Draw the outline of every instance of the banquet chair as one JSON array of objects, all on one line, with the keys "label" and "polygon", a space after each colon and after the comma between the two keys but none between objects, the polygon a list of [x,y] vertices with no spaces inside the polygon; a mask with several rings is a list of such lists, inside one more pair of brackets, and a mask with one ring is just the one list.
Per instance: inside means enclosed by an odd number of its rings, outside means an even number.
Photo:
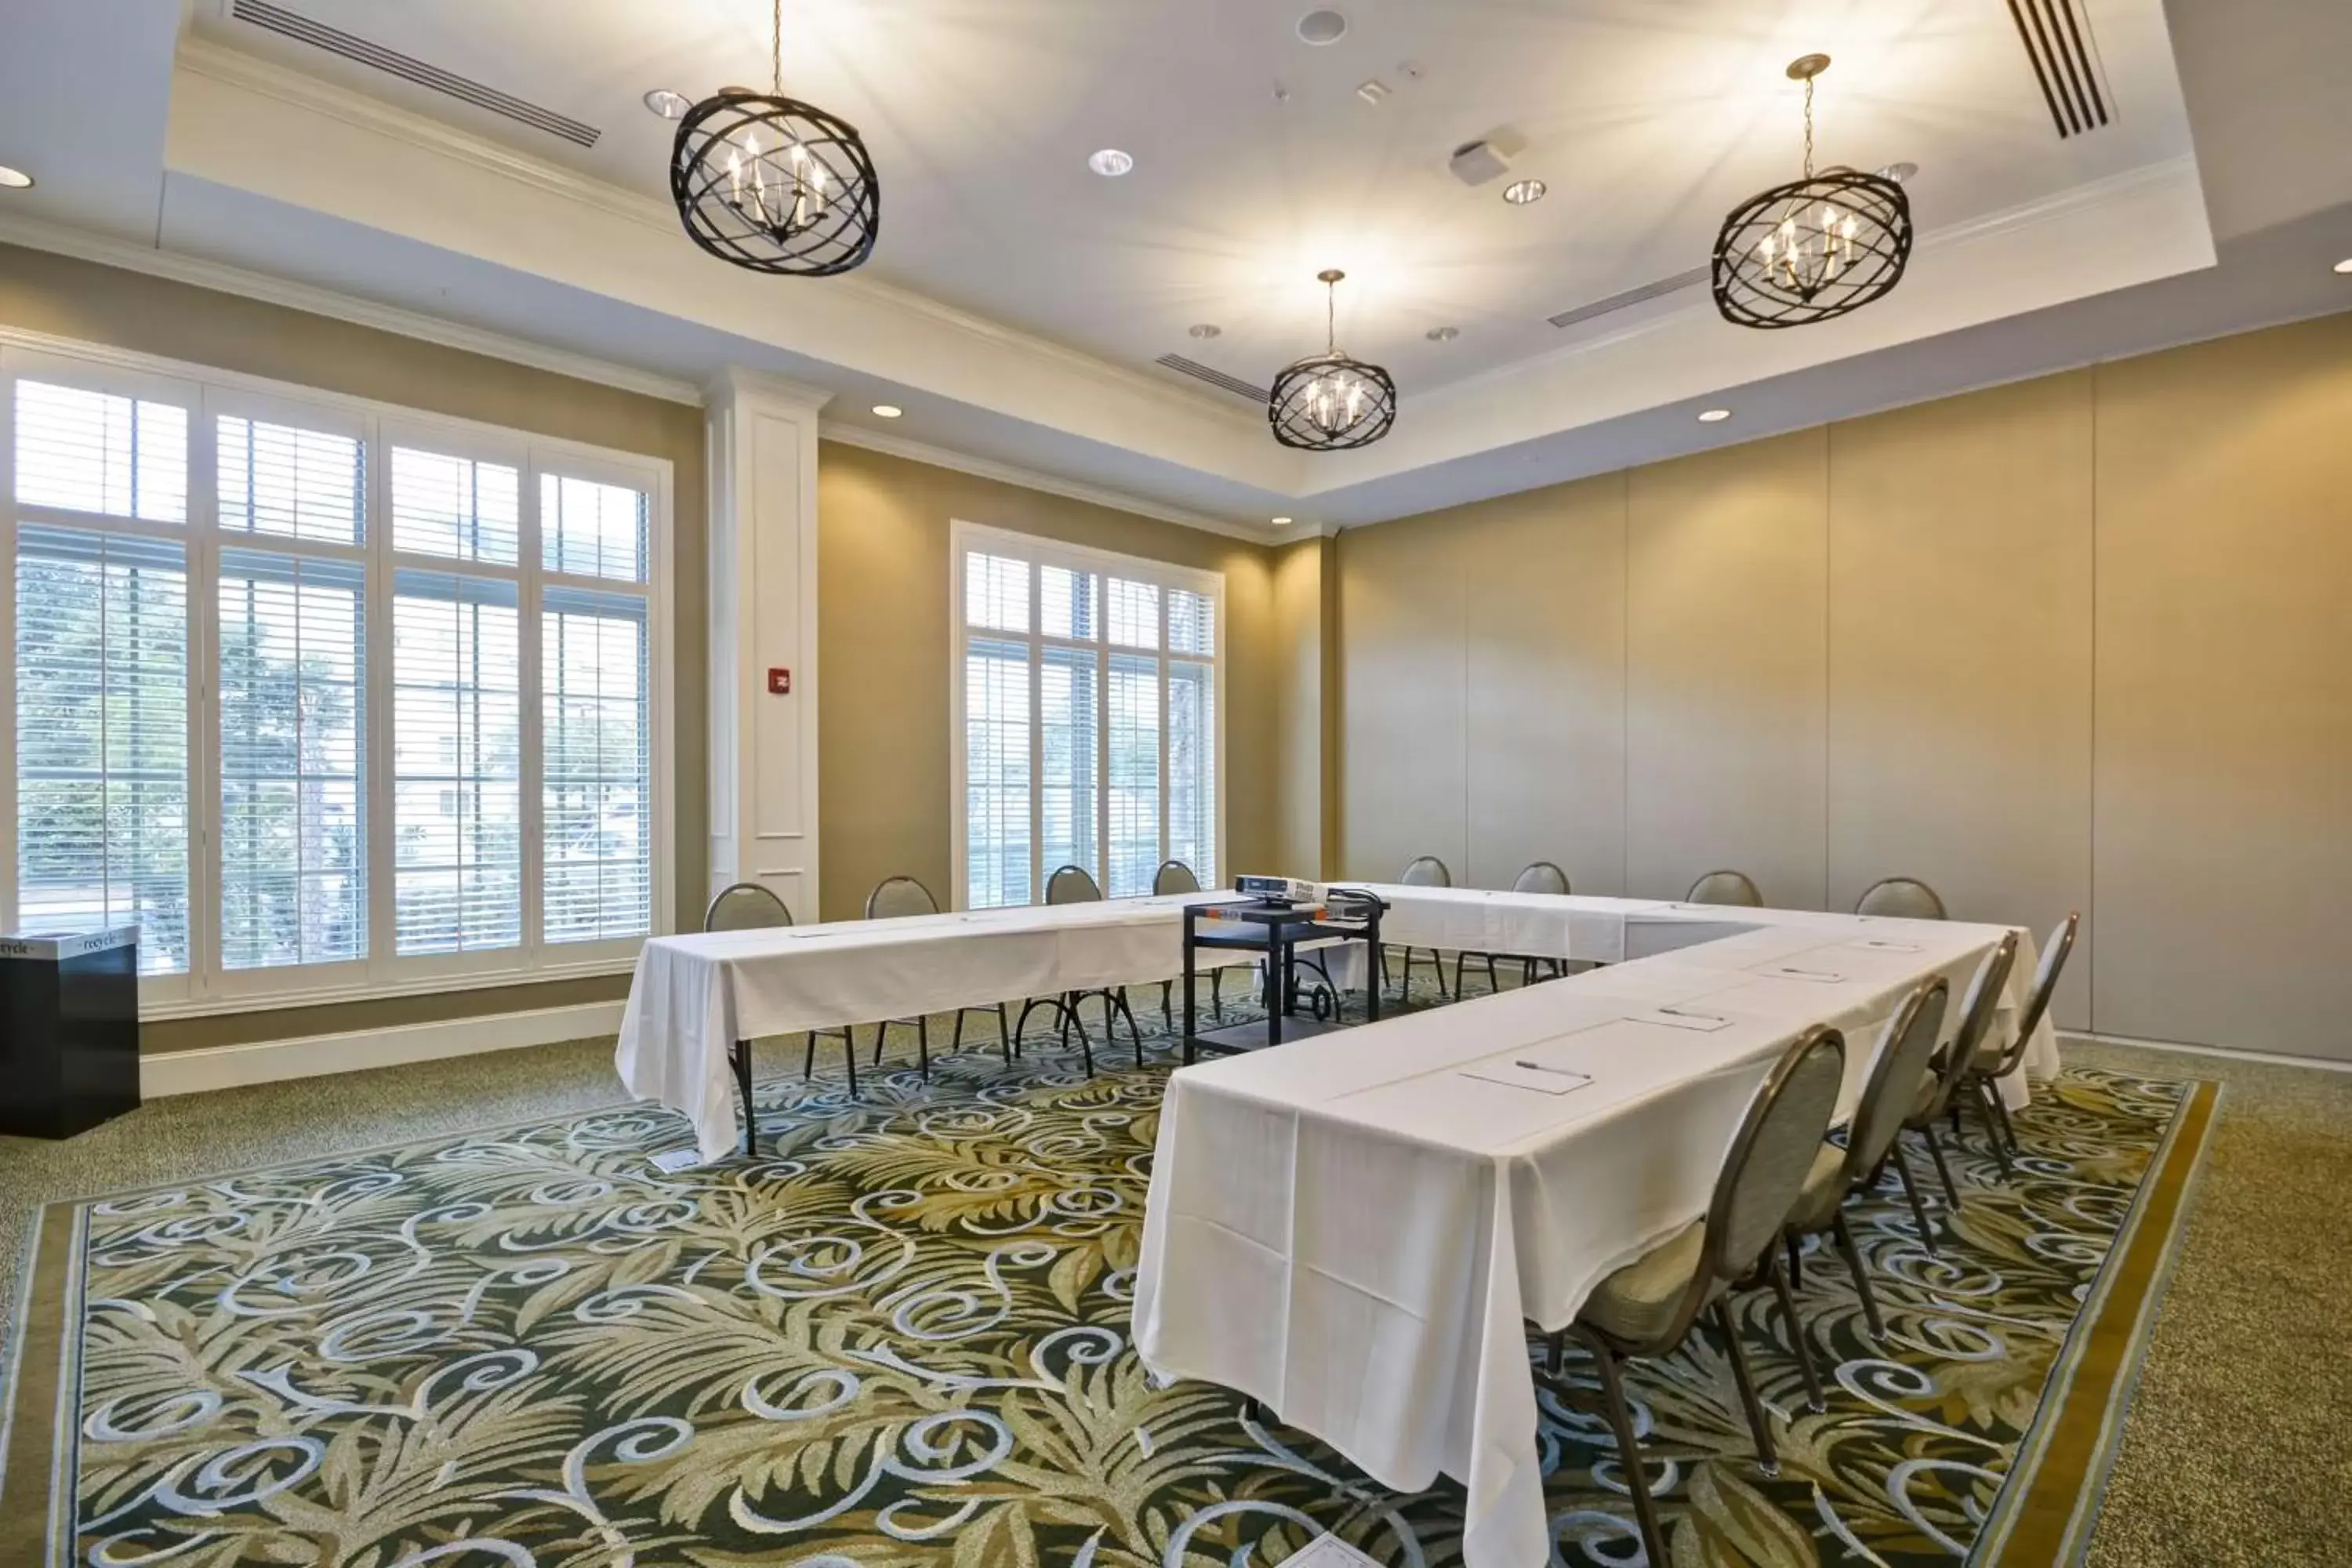
[{"label": "banquet chair", "polygon": [[1729,1144],[1705,1215],[1634,1261],[1601,1279],[1568,1329],[1549,1335],[1550,1376],[1564,1382],[1564,1341],[1570,1333],[1580,1340],[1594,1360],[1648,1563],[1662,1566],[1668,1561],[1622,1384],[1622,1363],[1673,1352],[1709,1310],[1723,1339],[1764,1473],[1778,1474],[1777,1452],[1727,1300],[1729,1291],[1761,1265],[1788,1308],[1790,1299],[1777,1244],[1830,1128],[1843,1078],[1845,1043],[1836,1029],[1817,1025],[1789,1046],[1751,1100]]},{"label": "banquet chair", "polygon": [[[1181,895],[1202,891],[1196,874],[1181,860],[1171,858],[1162,863],[1155,874],[1152,890],[1155,896]],[[1223,1019],[1221,989],[1223,968],[1211,968],[1213,1016],[1221,1024]],[[1164,1023],[1172,1029],[1174,1026],[1171,1003],[1173,980],[1163,983],[1161,999]]]},{"label": "banquet chair", "polygon": [[[896,919],[933,915],[941,912],[935,898],[919,879],[898,874],[885,879],[871,891],[864,908],[866,920]],[[928,1017],[919,1016],[912,1019],[892,1019],[877,1025],[873,1061],[879,1067],[883,1058],[887,1028],[893,1023],[912,1025],[917,1030],[921,1077],[929,1081]],[[1000,1002],[993,1006],[1000,1030],[1000,1042],[1007,1066],[1012,1061],[1012,1047],[1005,1005]],[[967,1014],[990,1008],[959,1007],[950,1050],[960,1047]]]},{"label": "banquet chair", "polygon": [[[1436,857],[1424,855],[1416,858],[1406,866],[1397,880],[1403,886],[1449,888],[1453,886],[1450,872],[1443,861]],[[1408,945],[1403,950],[1402,973],[1400,981],[1399,998],[1401,1002],[1408,998],[1415,950]],[[1429,949],[1429,960],[1435,976],[1442,1000],[1449,999],[1442,958],[1436,950]],[[1387,948],[1383,945],[1381,959],[1381,984],[1385,984],[1386,977]]]},{"label": "banquet chair", "polygon": [[1977,1094],[1990,1119],[1999,1125],[1993,1140],[2005,1176],[2012,1173],[2011,1154],[2021,1152],[1999,1088],[2000,1082],[2021,1069],[2032,1037],[2048,1014],[2058,981],[2078,934],[2080,912],[2071,912],[2051,936],[2042,954],[2032,987],[2012,1038],[2002,1048],[1985,1043],[1976,1051],[1966,1075],[1969,1089]]},{"label": "banquet chair", "polygon": [[[1884,1029],[1870,1072],[1851,1120],[1843,1147],[1825,1142],[1818,1151],[1783,1230],[1792,1281],[1801,1286],[1799,1244],[1809,1236],[1830,1233],[1853,1276],[1873,1340],[1883,1340],[1885,1331],[1864,1264],[1843,1210],[1849,1194],[1868,1187],[1890,1154],[1900,1157],[1899,1139],[1920,1084],[1929,1079],[1929,1066],[1942,1028],[1948,995],[1948,984],[1939,976],[1909,993]],[[1792,1319],[1790,1327],[1816,1413],[1822,1407],[1801,1324]]]},{"label": "banquet chair", "polygon": [[[1934,1160],[1950,1207],[1956,1214],[1961,1203],[1939,1140],[1936,1126],[1948,1113],[1958,1132],[1959,1098],[1969,1072],[1996,1018],[2014,963],[2019,939],[2008,931],[1973,976],[1962,1007],[1961,1022],[1951,1041],[1936,1055],[1933,1073],[1919,1085],[1904,1127],[1921,1132]],[[1998,1146],[2000,1131],[1987,1112],[1987,1129]],[[1914,1214],[1925,1237],[1929,1234],[1915,1198]],[[1931,1254],[1936,1250],[1930,1236],[1927,1244]]]},{"label": "banquet chair", "polygon": [[1853,911],[1861,916],[1941,921],[1948,918],[1945,903],[1930,886],[1915,879],[1898,876],[1883,879],[1864,891]]},{"label": "banquet chair", "polygon": [[1718,868],[1704,874],[1693,883],[1685,899],[1684,902],[1732,907],[1763,907],[1764,901],[1757,884],[1742,871]]},{"label": "banquet chair", "polygon": [[[1089,996],[1100,996],[1103,1002],[1107,1045],[1113,1039],[1116,1016],[1123,1015],[1129,1023],[1138,1068],[1145,1065],[1140,1032],[1122,987],[1066,992],[1057,997],[1027,999],[1013,1029],[1014,1048],[1019,1048],[1031,1010],[1043,1005],[1059,1015],[1061,1041],[1066,1046],[1072,1027],[1076,1026],[1087,1075],[1090,1079],[1095,1069],[1090,1039],[1077,1008]],[[1089,871],[1075,864],[1066,864],[1053,872],[1047,880],[1045,903],[1050,907],[1104,901],[1101,889]]]},{"label": "banquet chair", "polygon": [[[1572,892],[1568,876],[1557,864],[1547,860],[1530,863],[1516,877],[1511,892],[1566,896]],[[1475,960],[1483,962],[1491,992],[1499,988],[1496,969],[1496,953],[1457,952],[1454,990],[1458,997],[1463,992],[1463,979],[1465,962]],[[1522,967],[1522,984],[1533,984],[1537,980],[1538,964],[1549,967],[1549,978],[1559,978],[1565,974],[1564,962],[1556,958],[1506,954],[1506,959],[1517,955]]]},{"label": "banquet chair", "polygon": [[[737,882],[720,889],[707,907],[702,927],[705,933],[725,931],[790,927],[795,923],[790,909],[774,890],[756,882]],[[749,1040],[730,1042],[730,1058],[745,1108],[746,1153],[751,1152],[753,1137],[751,1058]],[[813,1076],[815,1047],[818,1036],[837,1037],[844,1040],[849,1093],[856,1096],[856,1055],[853,1030],[830,1028],[807,1031],[803,1079]]]}]

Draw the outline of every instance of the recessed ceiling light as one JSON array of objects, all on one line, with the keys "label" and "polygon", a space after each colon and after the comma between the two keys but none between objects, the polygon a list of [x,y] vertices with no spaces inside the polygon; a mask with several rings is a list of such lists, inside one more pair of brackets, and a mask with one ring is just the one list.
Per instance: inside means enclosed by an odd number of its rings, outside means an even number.
[{"label": "recessed ceiling light", "polygon": [[1906,161],[1888,164],[1875,171],[1876,174],[1900,184],[1906,184],[1917,175],[1918,166],[1916,163]]},{"label": "recessed ceiling light", "polygon": [[1346,33],[1349,24],[1345,16],[1336,9],[1319,8],[1306,12],[1297,25],[1297,34],[1307,44],[1320,47],[1334,44]]},{"label": "recessed ceiling light", "polygon": [[37,183],[30,174],[11,166],[0,165],[0,188],[19,189],[29,188]]},{"label": "recessed ceiling light", "polygon": [[667,89],[656,89],[644,94],[643,101],[648,110],[665,120],[677,120],[682,118],[692,106],[692,101],[684,95]]},{"label": "recessed ceiling light", "polygon": [[1436,342],[1449,342],[1458,338],[1460,334],[1459,329],[1453,326],[1440,326],[1428,331],[1424,335],[1428,340]]},{"label": "recessed ceiling light", "polygon": [[1222,333],[1222,328],[1216,324],[1204,322],[1193,325],[1188,329],[1189,335],[1197,340],[1208,340],[1219,337]]},{"label": "recessed ceiling light", "polygon": [[1131,171],[1135,162],[1132,156],[1124,151],[1106,148],[1092,153],[1087,160],[1088,165],[1097,174],[1108,177],[1123,176]]},{"label": "recessed ceiling light", "polygon": [[[2339,274],[2352,274],[2352,258],[2347,258],[2336,263],[2332,270]],[[6,173],[14,174],[14,170]],[[28,179],[26,183],[29,184]]]},{"label": "recessed ceiling light", "polygon": [[1718,407],[1702,411],[1697,416],[1701,423],[1717,423],[1730,419],[1732,410]]},{"label": "recessed ceiling light", "polygon": [[1547,194],[1548,186],[1540,179],[1528,178],[1517,181],[1506,187],[1502,194],[1504,200],[1510,205],[1530,205],[1541,199]]},{"label": "recessed ceiling light", "polygon": [[896,419],[902,416],[903,409],[898,405],[887,404],[878,404],[872,407],[872,412],[875,416],[887,419]]},{"label": "recessed ceiling light", "polygon": [[1270,519],[1271,523],[1276,526],[1288,526],[1295,521],[1289,516],[1276,516]]}]

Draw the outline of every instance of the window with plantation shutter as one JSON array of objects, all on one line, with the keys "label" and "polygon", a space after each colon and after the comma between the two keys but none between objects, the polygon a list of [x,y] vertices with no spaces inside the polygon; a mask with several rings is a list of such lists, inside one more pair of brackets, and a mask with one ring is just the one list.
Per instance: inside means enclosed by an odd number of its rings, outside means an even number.
[{"label": "window with plantation shutter", "polygon": [[397,952],[402,954],[457,952],[519,946],[522,939],[523,868],[520,618],[515,584],[496,579],[406,570],[397,573],[393,614],[394,907]]},{"label": "window with plantation shutter", "polygon": [[546,942],[571,942],[645,935],[651,919],[649,675],[646,605],[642,598],[551,586],[542,605],[543,865]]},{"label": "window with plantation shutter", "polygon": [[16,536],[16,924],[29,931],[59,933],[95,931],[134,920],[142,925],[141,967],[152,974],[184,971],[190,962],[188,681],[188,587],[184,547],[176,542],[21,522]]},{"label": "window with plantation shutter", "polygon": [[367,856],[364,809],[364,569],[358,562],[310,559],[247,550],[224,550],[219,573],[219,651],[221,963],[230,970],[358,960],[368,952]]},{"label": "window with plantation shutter", "polygon": [[1182,859],[1208,887],[1220,878],[1218,671],[1222,577],[958,523],[954,553],[954,623],[961,677],[955,700],[959,899],[970,908],[1032,901],[1055,868],[1069,863],[1087,868],[1109,897],[1148,894],[1164,859]]},{"label": "window with plantation shutter", "polygon": [[651,460],[99,351],[55,351],[0,328],[1,637],[11,644],[0,681],[0,928],[64,933],[139,922],[143,1009],[169,1014],[612,972],[649,932],[669,929],[667,469]]}]

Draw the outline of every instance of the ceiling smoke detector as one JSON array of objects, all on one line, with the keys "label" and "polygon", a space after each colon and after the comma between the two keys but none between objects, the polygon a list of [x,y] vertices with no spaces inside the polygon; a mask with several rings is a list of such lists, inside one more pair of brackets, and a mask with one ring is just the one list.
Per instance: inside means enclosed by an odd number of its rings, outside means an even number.
[{"label": "ceiling smoke detector", "polygon": [[1345,16],[1336,9],[1318,8],[1303,15],[1297,25],[1297,33],[1301,40],[1312,46],[1326,47],[1338,42],[1348,30],[1349,24]]}]

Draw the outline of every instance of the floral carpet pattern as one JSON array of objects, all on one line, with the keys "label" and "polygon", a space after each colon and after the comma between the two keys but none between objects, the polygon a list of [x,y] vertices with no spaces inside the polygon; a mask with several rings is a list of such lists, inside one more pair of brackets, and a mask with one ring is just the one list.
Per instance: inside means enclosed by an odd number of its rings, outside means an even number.
[{"label": "floral carpet pattern", "polygon": [[[355,1568],[625,1568],[656,1565],[1270,1565],[1327,1530],[1396,1568],[1458,1562],[1460,1488],[1389,1494],[1307,1436],[1244,1416],[1238,1395],[1197,1383],[1159,1387],[1129,1347],[1129,1306],[1168,1046],[1155,1039],[1150,1066],[1085,1076],[1075,1054],[1036,1045],[1009,1068],[989,1044],[938,1062],[928,1088],[909,1069],[861,1076],[862,1104],[829,1078],[764,1084],[761,1154],[665,1174],[649,1157],[689,1142],[683,1120],[647,1106],[296,1164],[80,1205],[78,1418],[68,1427],[78,1563],[224,1568],[313,1563]],[[1780,1475],[1761,1477],[1718,1345],[1635,1366],[1631,1387],[1677,1564],[1950,1563],[1969,1549],[2036,1409],[2045,1377],[2181,1101],[2184,1086],[2074,1070],[2038,1097],[2018,1125],[2028,1155],[2008,1184],[1973,1121],[1954,1165],[1966,1201],[1931,1257],[1892,1188],[1854,1211],[1890,1332],[1875,1349],[1835,1254],[1807,1254],[1801,1304],[1832,1389],[1828,1414],[1809,1415],[1769,1292],[1741,1298],[1739,1319],[1778,1429]],[[1642,1557],[1590,1366],[1570,1359],[1566,1386],[1541,1394],[1557,1562],[1624,1565]]]}]

